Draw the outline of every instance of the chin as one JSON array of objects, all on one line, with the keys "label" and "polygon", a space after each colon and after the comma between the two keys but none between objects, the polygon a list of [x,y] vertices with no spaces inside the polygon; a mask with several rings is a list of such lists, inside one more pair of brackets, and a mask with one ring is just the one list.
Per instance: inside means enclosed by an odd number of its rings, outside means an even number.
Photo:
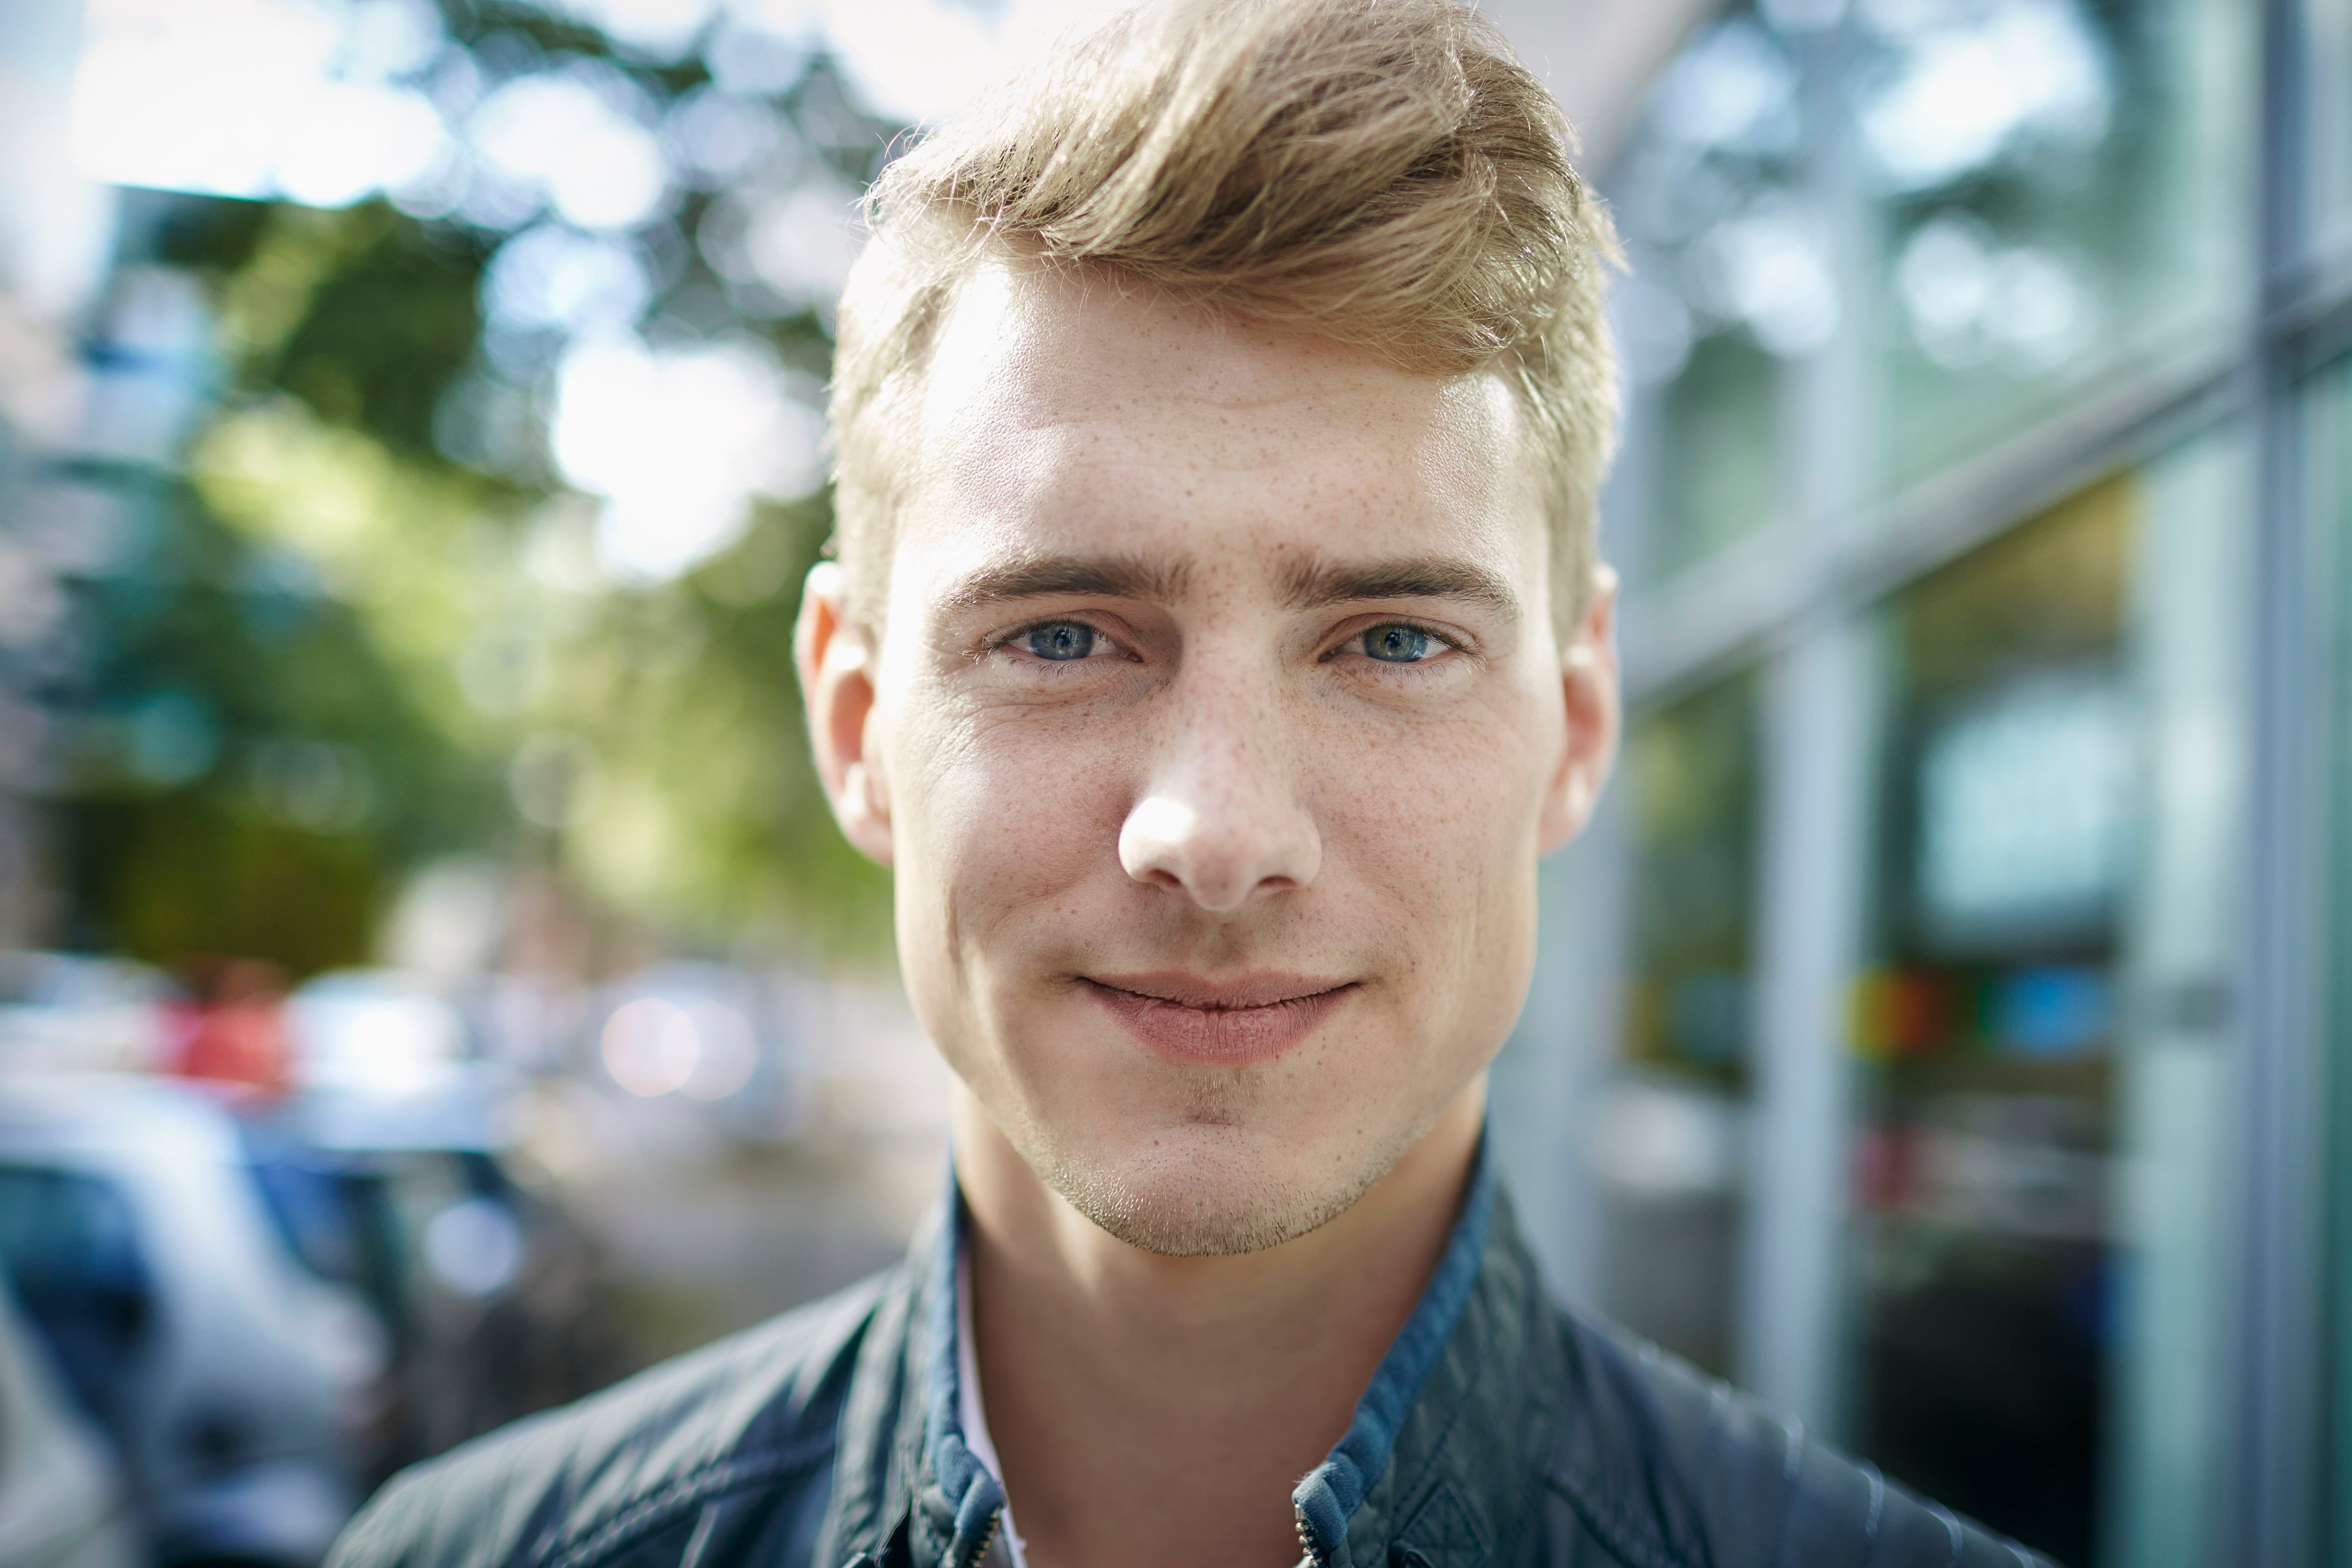
[{"label": "chin", "polygon": [[1019,1151],[1034,1171],[1071,1205],[1112,1237],[1143,1250],[1171,1257],[1232,1256],[1269,1249],[1311,1233],[1349,1209],[1409,1149],[1423,1129],[1411,1128],[1381,1141],[1357,1137],[1301,1142],[1286,1132],[1224,1121],[1185,1119],[1071,1148],[1050,1136]]}]

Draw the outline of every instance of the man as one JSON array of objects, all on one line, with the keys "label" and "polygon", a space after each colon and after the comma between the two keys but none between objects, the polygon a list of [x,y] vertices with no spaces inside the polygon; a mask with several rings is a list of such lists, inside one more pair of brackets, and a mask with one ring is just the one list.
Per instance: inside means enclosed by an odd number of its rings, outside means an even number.
[{"label": "man", "polygon": [[1662,1359],[1561,1314],[1545,1296],[1482,1150],[1486,1070],[1519,1011],[1534,958],[1537,861],[1585,823],[1618,740],[1612,580],[1592,556],[1592,511],[1614,412],[1599,302],[1608,222],[1570,165],[1559,112],[1486,24],[1448,0],[1179,0],[1127,16],[887,171],[868,204],[874,238],[843,300],[835,404],[840,552],[810,576],[797,647],[822,777],[850,841],[895,870],[900,960],[917,1013],[956,1073],[954,1182],[936,1228],[897,1272],[447,1458],[395,1484],[344,1537],[339,1563],[1131,1568],[1415,1564],[2016,1563],[2029,1559]]}]

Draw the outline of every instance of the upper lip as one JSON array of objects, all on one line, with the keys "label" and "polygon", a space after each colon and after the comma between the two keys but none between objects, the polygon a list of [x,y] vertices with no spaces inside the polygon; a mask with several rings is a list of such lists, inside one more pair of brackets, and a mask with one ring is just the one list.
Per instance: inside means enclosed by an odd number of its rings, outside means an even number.
[{"label": "upper lip", "polygon": [[1170,971],[1119,974],[1098,974],[1084,976],[1092,984],[1157,1001],[1206,1010],[1231,1010],[1266,1006],[1318,996],[1353,984],[1350,981],[1276,972],[1253,972],[1213,980],[1184,972]]}]

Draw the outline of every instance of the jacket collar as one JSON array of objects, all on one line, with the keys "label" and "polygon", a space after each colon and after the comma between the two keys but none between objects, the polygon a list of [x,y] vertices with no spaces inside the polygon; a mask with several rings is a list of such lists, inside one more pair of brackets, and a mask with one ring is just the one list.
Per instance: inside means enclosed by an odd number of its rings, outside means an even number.
[{"label": "jacket collar", "polygon": [[[1550,1443],[1549,1392],[1559,1387],[1561,1352],[1552,1310],[1501,1193],[1483,1139],[1467,1194],[1435,1274],[1359,1402],[1346,1435],[1292,1493],[1303,1545],[1312,1562],[1327,1568],[1379,1568],[1418,1561],[1428,1568],[1468,1568],[1509,1560],[1535,1501],[1520,1479],[1535,1474]],[[992,1542],[1004,1502],[1001,1487],[967,1447],[958,1411],[957,1261],[966,1215],[951,1169],[947,1199],[924,1228],[868,1331],[843,1415],[834,1492],[814,1561],[822,1568],[871,1562],[909,1568],[974,1568]]]},{"label": "jacket collar", "polygon": [[1349,1429],[1323,1463],[1298,1483],[1292,1494],[1303,1546],[1319,1563],[1346,1561],[1349,1524],[1376,1481],[1387,1471],[1403,1426],[1463,1316],[1479,1275],[1494,1207],[1494,1178],[1484,1136],[1475,1153],[1471,1183],[1441,1262],[1409,1320],[1389,1349],[1355,1410]]}]

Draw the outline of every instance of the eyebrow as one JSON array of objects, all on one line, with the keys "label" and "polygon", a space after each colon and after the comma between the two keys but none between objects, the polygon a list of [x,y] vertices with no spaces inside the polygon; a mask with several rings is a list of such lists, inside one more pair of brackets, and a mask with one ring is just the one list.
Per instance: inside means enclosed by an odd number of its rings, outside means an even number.
[{"label": "eyebrow", "polygon": [[1067,595],[1084,595],[1165,603],[1182,598],[1193,571],[1189,557],[1161,563],[1129,556],[1100,557],[1041,557],[986,567],[960,581],[944,597],[944,607],[951,611],[969,610],[1011,600]]},{"label": "eyebrow", "polygon": [[1286,573],[1285,598],[1293,608],[1309,609],[1369,600],[1423,598],[1461,600],[1483,605],[1515,621],[1521,616],[1520,599],[1506,578],[1480,565],[1448,557],[1412,557],[1358,563],[1311,561],[1297,563]]},{"label": "eyebrow", "polygon": [[[1411,557],[1360,563],[1304,562],[1286,569],[1282,586],[1285,603],[1293,609],[1312,609],[1365,601],[1420,598],[1461,600],[1484,605],[1516,622],[1521,612],[1520,600],[1507,581],[1487,568],[1450,557]],[[1194,572],[1189,556],[1161,563],[1131,556],[1042,557],[985,567],[961,581],[944,597],[943,607],[953,613],[1015,600],[1060,595],[1096,595],[1168,604],[1183,598]]]}]

